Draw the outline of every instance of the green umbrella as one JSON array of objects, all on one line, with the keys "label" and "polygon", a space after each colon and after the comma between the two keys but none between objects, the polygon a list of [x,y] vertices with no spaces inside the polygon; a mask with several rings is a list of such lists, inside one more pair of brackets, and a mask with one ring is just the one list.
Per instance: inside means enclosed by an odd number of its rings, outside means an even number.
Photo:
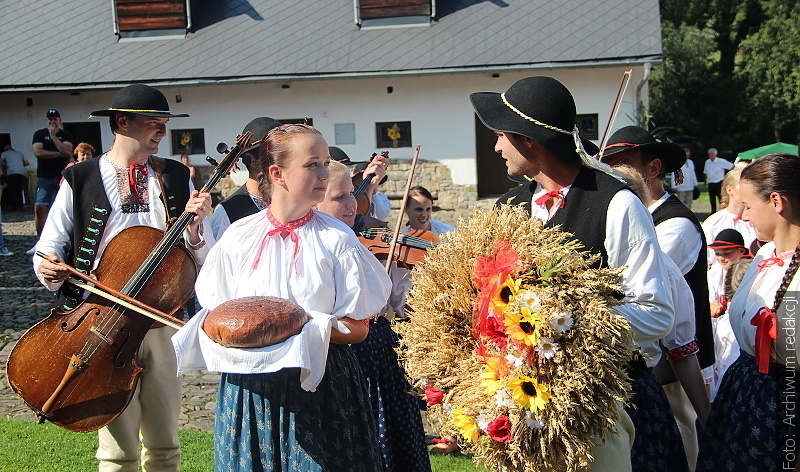
[{"label": "green umbrella", "polygon": [[738,153],[738,160],[743,160],[748,161],[753,160],[767,154],[777,152],[798,155],[798,146],[784,143],[775,143],[745,151]]}]

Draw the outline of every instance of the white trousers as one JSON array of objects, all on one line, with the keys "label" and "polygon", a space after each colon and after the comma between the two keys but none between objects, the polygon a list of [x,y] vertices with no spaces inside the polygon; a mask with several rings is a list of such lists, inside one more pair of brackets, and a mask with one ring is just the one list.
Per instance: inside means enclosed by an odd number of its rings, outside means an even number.
[{"label": "white trousers", "polygon": [[[179,470],[180,454],[177,432],[181,405],[181,379],[177,375],[177,363],[171,339],[176,330],[168,326],[149,330],[139,348],[139,358],[145,366],[129,406],[117,418],[99,431],[99,446],[95,457],[100,461],[99,472],[138,472],[140,457],[143,470],[147,472],[173,472]],[[142,446],[141,457],[138,452],[140,441]]]}]

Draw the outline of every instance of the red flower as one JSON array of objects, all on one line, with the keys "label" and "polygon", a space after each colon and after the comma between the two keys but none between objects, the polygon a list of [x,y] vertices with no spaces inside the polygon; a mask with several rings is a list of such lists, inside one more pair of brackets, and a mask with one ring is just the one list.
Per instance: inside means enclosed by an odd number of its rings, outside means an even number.
[{"label": "red flower", "polygon": [[508,337],[505,332],[505,327],[503,322],[496,316],[488,316],[485,321],[484,328],[482,333],[490,339],[502,350],[506,349]]},{"label": "red flower", "polygon": [[507,444],[512,440],[511,427],[511,422],[508,416],[502,415],[489,423],[486,430],[489,436],[496,441]]},{"label": "red flower", "polygon": [[425,389],[425,393],[427,400],[427,405],[430,406],[438,404],[442,402],[444,396],[444,392],[439,390],[432,386],[428,385]]}]

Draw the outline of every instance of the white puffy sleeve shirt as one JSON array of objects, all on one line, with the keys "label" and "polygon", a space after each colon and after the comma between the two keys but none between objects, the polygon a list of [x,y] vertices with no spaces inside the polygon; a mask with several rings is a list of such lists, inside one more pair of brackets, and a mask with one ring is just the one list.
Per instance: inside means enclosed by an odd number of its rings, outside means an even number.
[{"label": "white puffy sleeve shirt", "polygon": [[[614,268],[623,267],[622,284],[626,303],[613,308],[619,313],[625,316],[631,326],[635,342],[641,347],[651,346],[669,333],[674,324],[674,315],[672,295],[668,283],[668,276],[662,259],[666,257],[661,251],[651,216],[640,200],[631,191],[621,190],[612,197],[607,210],[604,246],[608,257],[608,266]],[[551,216],[547,209],[535,204],[535,200],[541,193],[534,192],[532,206],[532,216],[547,221]],[[648,360],[648,364],[653,365],[660,359],[660,353],[654,353],[653,358]],[[567,194],[569,187],[562,189],[562,194]]]},{"label": "white puffy sleeve shirt", "polygon": [[[298,246],[288,236],[266,235],[273,227],[263,210],[233,223],[210,252],[199,275],[195,288],[198,300],[204,308],[173,337],[180,370],[205,369],[213,371],[239,373],[265,373],[298,366],[301,370],[301,387],[313,392],[324,374],[330,330],[338,318],[366,319],[378,313],[386,304],[392,284],[383,267],[344,223],[326,214],[316,211],[308,223],[294,230],[298,237]],[[208,312],[226,301],[247,296],[272,296],[292,300],[305,309],[311,317],[301,333],[278,345],[252,349],[225,348],[211,341],[202,330],[202,323]]]},{"label": "white puffy sleeve shirt", "polygon": [[[751,321],[762,307],[772,308],[775,300],[775,296],[792,258],[787,259],[783,265],[777,264],[762,268],[758,267],[760,261],[774,256],[775,245],[771,241],[761,248],[750,265],[737,291],[729,305],[728,314],[731,327],[741,350],[755,357],[755,340],[757,327],[752,325]],[[796,332],[798,325],[798,291],[800,291],[800,278],[796,273],[791,281],[781,307],[779,308],[776,319],[776,330],[777,338],[774,342],[771,360],[798,369],[797,353],[800,348],[800,337]],[[786,363],[791,357],[792,363]]]}]

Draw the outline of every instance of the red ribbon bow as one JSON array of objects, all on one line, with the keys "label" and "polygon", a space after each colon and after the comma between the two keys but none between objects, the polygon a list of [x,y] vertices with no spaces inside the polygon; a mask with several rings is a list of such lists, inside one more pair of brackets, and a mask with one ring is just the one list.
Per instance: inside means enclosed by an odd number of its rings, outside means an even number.
[{"label": "red ribbon bow", "polygon": [[312,209],[302,218],[283,224],[276,220],[268,208],[266,214],[268,220],[275,228],[268,231],[260,243],[258,251],[252,267],[255,270],[258,266],[262,252],[268,238],[275,235],[283,232],[287,232],[291,240],[295,244],[292,259],[296,257],[299,251],[300,243],[299,239],[294,230],[307,224],[311,219],[313,215]]},{"label": "red ribbon bow", "polygon": [[759,270],[775,265],[783,267],[784,263],[784,258],[779,256],[775,256],[777,257],[772,257],[764,259],[758,262],[757,266],[758,266]]},{"label": "red ribbon bow", "polygon": [[741,215],[734,215],[733,220],[734,223],[741,221],[742,217]]},{"label": "red ribbon bow", "polygon": [[146,165],[142,164],[130,164],[128,170],[128,181],[130,189],[130,192],[137,203],[141,203],[137,189],[137,172],[142,175],[147,175],[148,171]]},{"label": "red ribbon bow", "polygon": [[565,197],[562,195],[560,190],[555,190],[547,193],[541,196],[534,201],[535,205],[543,206],[547,201],[552,199],[555,201],[556,199],[560,200],[560,208],[564,208],[565,204]]},{"label": "red ribbon bow", "polygon": [[755,348],[755,359],[760,373],[768,374],[770,363],[772,345],[777,336],[776,329],[776,315],[772,310],[766,307],[762,307],[749,323],[756,327]]}]

